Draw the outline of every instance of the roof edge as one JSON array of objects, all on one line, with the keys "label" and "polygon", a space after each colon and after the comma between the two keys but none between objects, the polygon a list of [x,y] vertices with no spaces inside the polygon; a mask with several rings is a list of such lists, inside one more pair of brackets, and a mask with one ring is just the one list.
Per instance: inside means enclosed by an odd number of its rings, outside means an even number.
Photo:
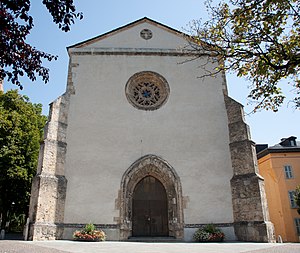
[{"label": "roof edge", "polygon": [[109,35],[120,31],[126,28],[129,28],[135,25],[144,21],[160,26],[165,29],[169,30],[172,32],[182,36],[190,37],[189,35],[179,31],[173,28],[156,21],[147,17],[144,17],[137,20],[122,26],[112,30],[105,33],[89,39],[83,41],[72,45],[67,47],[67,51],[68,50],[75,47],[79,48],[83,46],[91,43],[96,40],[100,39]]},{"label": "roof edge", "polygon": [[295,147],[297,148],[293,147],[295,148],[286,148],[274,149],[274,148],[272,149],[268,148],[261,151],[262,152],[257,153],[257,159],[259,159],[271,153],[285,153],[300,152],[300,147]]}]

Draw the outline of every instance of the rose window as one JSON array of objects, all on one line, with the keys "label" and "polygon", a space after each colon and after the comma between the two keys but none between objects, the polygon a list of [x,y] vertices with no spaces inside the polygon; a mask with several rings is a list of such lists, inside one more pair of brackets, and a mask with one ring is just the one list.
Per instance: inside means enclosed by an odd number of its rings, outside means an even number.
[{"label": "rose window", "polygon": [[129,102],[135,107],[139,109],[148,110],[153,110],[157,109],[165,103],[168,97],[169,93],[169,87],[167,82],[162,76],[158,74],[153,72],[148,71],[146,72],[141,72],[134,75],[129,79],[126,85],[126,95]]}]

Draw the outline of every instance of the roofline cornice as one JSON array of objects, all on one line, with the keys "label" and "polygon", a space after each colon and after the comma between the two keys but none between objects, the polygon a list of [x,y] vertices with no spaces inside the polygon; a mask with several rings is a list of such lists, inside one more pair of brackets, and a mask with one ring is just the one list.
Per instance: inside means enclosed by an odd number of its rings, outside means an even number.
[{"label": "roofline cornice", "polygon": [[[199,54],[196,52],[192,50],[186,49],[167,49],[145,48],[138,48],[140,49],[134,48],[71,48],[68,52],[70,56],[73,55],[144,55],[149,56],[153,55],[168,56],[187,56],[192,57],[199,58]],[[203,52],[201,56],[206,56],[213,57],[213,54],[210,52]]]},{"label": "roofline cornice", "polygon": [[257,154],[257,159],[259,159],[269,154],[274,153],[293,153],[293,152],[295,153],[300,152],[300,147],[298,148],[299,147],[295,147],[291,148],[287,148],[275,149],[266,149],[262,151]]}]

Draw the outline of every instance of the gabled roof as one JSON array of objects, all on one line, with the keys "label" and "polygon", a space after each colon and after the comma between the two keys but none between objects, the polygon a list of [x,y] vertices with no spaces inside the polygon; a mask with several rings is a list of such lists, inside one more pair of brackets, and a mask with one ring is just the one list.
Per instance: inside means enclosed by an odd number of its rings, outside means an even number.
[{"label": "gabled roof", "polygon": [[90,44],[95,42],[106,38],[120,32],[128,29],[132,27],[145,22],[161,28],[167,31],[177,35],[179,36],[183,36],[190,37],[190,36],[186,34],[168,26],[153,20],[147,17],[144,17],[140,19],[126,25],[120,27],[108,32],[95,37],[81,42],[75,44],[68,47],[67,48],[67,49],[74,48],[79,48]]}]

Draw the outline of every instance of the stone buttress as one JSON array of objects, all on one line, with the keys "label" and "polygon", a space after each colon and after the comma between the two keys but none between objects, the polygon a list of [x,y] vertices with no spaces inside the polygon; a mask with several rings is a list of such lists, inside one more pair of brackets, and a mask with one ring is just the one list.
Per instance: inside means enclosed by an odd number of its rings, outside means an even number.
[{"label": "stone buttress", "polygon": [[258,168],[255,148],[255,144],[250,139],[250,135],[249,126],[244,122],[243,106],[229,97],[225,95],[225,101],[228,117],[230,147],[233,170],[233,176],[231,180],[232,197],[234,217],[234,226],[237,239],[243,241],[270,242],[275,242],[273,225],[269,220],[269,215],[264,185],[264,180],[258,173]]},{"label": "stone buttress", "polygon": [[64,173],[64,169],[67,147],[66,138],[69,103],[71,94],[73,94],[71,72],[71,68],[69,68],[67,91],[53,102],[50,105],[48,120],[44,130],[44,139],[40,146],[39,158],[37,172],[36,176],[33,178],[30,203],[29,214],[30,225],[29,228],[29,240],[49,240],[62,239],[63,232],[64,208],[66,195],[67,183]]}]

